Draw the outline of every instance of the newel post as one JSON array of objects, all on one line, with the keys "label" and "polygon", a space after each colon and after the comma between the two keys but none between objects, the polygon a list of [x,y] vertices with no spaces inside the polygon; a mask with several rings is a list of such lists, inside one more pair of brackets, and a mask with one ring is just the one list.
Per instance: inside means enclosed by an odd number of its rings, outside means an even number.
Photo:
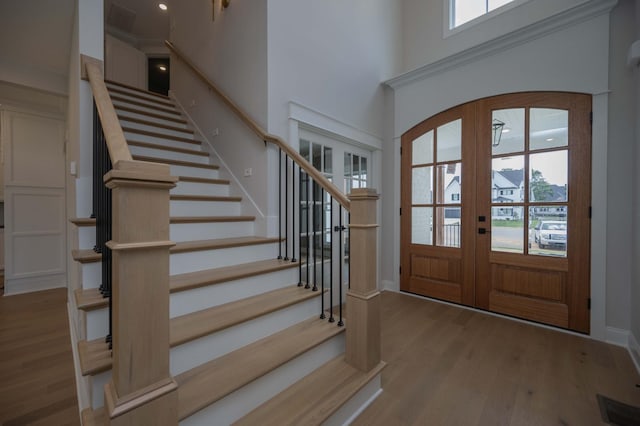
[{"label": "newel post", "polygon": [[133,161],[118,161],[104,179],[107,186],[112,189],[112,239],[108,244],[112,251],[113,347],[112,380],[105,386],[105,403],[109,425],[178,425],[177,384],[170,375],[169,364],[169,249],[174,243],[169,240],[169,190],[175,186],[176,178],[170,176],[169,166]]},{"label": "newel post", "polygon": [[377,201],[379,197],[374,188],[353,189],[349,197],[351,202],[349,231],[350,245],[350,287],[347,293],[347,308],[346,353],[345,358],[348,363],[362,371],[368,372],[381,362],[380,318],[380,294],[377,287]]}]

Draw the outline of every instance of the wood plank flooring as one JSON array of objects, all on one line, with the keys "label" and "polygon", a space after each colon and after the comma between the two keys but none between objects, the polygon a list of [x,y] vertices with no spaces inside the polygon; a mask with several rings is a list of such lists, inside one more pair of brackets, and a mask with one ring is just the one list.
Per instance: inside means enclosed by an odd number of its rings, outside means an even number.
[{"label": "wood plank flooring", "polygon": [[66,305],[67,297],[67,289],[56,289],[22,295],[0,297],[0,425],[6,426],[25,425],[80,425]]},{"label": "wood plank flooring", "polygon": [[640,378],[626,349],[589,339],[460,308],[429,301],[402,294],[382,292],[382,358],[388,365],[382,374],[383,392],[356,420],[353,425],[572,425],[580,426],[602,425],[596,394],[600,393],[617,400],[636,406],[640,406]]}]

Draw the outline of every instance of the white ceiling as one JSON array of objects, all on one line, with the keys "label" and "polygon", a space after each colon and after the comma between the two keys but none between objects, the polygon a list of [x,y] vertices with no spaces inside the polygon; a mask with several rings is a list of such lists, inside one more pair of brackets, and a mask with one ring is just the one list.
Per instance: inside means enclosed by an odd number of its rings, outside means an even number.
[{"label": "white ceiling", "polygon": [[[74,20],[75,0],[0,0],[0,79],[19,84],[23,84],[61,93],[66,92],[66,87]],[[104,0],[105,12],[105,21],[109,19],[109,14],[113,7],[121,6],[119,10],[131,19],[127,32],[110,25],[106,21],[104,26],[113,34],[149,53],[162,48],[164,40],[168,38],[169,28],[168,14],[158,8],[158,0]]]}]

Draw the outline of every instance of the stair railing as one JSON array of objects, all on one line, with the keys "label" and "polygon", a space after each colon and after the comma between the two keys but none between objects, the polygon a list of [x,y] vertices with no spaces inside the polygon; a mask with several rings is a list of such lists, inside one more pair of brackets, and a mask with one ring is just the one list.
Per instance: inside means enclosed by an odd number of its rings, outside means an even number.
[{"label": "stair railing", "polygon": [[169,248],[175,244],[169,240],[169,190],[175,186],[176,179],[170,175],[169,166],[133,160],[104,80],[101,61],[81,54],[81,77],[89,81],[94,99],[94,177],[93,214],[96,218],[96,250],[102,253],[103,267],[101,290],[110,299],[109,344],[112,351],[112,378],[105,388],[105,406],[109,423],[177,425],[177,384],[170,375],[169,366]]},{"label": "stair railing", "polygon": [[[342,296],[343,292],[343,234],[348,231],[347,275],[349,289],[346,293],[348,324],[346,330],[346,361],[362,371],[370,371],[380,363],[380,353],[379,292],[377,288],[377,236],[376,207],[378,196],[374,189],[354,189],[348,197],[289,144],[279,137],[266,132],[170,41],[164,41],[172,53],[180,60],[262,141],[275,145],[278,149],[279,176],[278,191],[280,245],[277,258],[294,262],[299,261],[299,275],[298,286],[322,292],[320,317],[324,319],[328,310],[329,322],[335,322],[334,306],[338,311],[337,326],[343,326]],[[338,288],[334,290],[332,269],[335,256],[333,250],[336,245],[339,251],[339,271]],[[339,225],[333,226],[334,209],[338,209]],[[342,224],[343,212],[348,212],[348,223]],[[329,262],[329,272],[325,275],[325,262]],[[324,295],[325,287],[328,291],[328,302]],[[337,245],[333,237],[334,233],[338,235]],[[325,286],[327,275],[330,285]],[[297,247],[295,241],[296,233],[298,237]]]}]

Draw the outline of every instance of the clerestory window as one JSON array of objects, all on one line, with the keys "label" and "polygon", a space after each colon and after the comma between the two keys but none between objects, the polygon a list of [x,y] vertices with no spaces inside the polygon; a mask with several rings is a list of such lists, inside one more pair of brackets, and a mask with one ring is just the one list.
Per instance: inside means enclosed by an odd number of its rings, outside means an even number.
[{"label": "clerestory window", "polygon": [[448,5],[449,12],[448,14],[449,22],[448,29],[452,30],[466,23],[474,20],[488,14],[494,14],[493,11],[500,13],[498,9],[506,10],[506,6],[511,4],[514,5],[521,3],[527,0],[445,0],[445,4]]}]

